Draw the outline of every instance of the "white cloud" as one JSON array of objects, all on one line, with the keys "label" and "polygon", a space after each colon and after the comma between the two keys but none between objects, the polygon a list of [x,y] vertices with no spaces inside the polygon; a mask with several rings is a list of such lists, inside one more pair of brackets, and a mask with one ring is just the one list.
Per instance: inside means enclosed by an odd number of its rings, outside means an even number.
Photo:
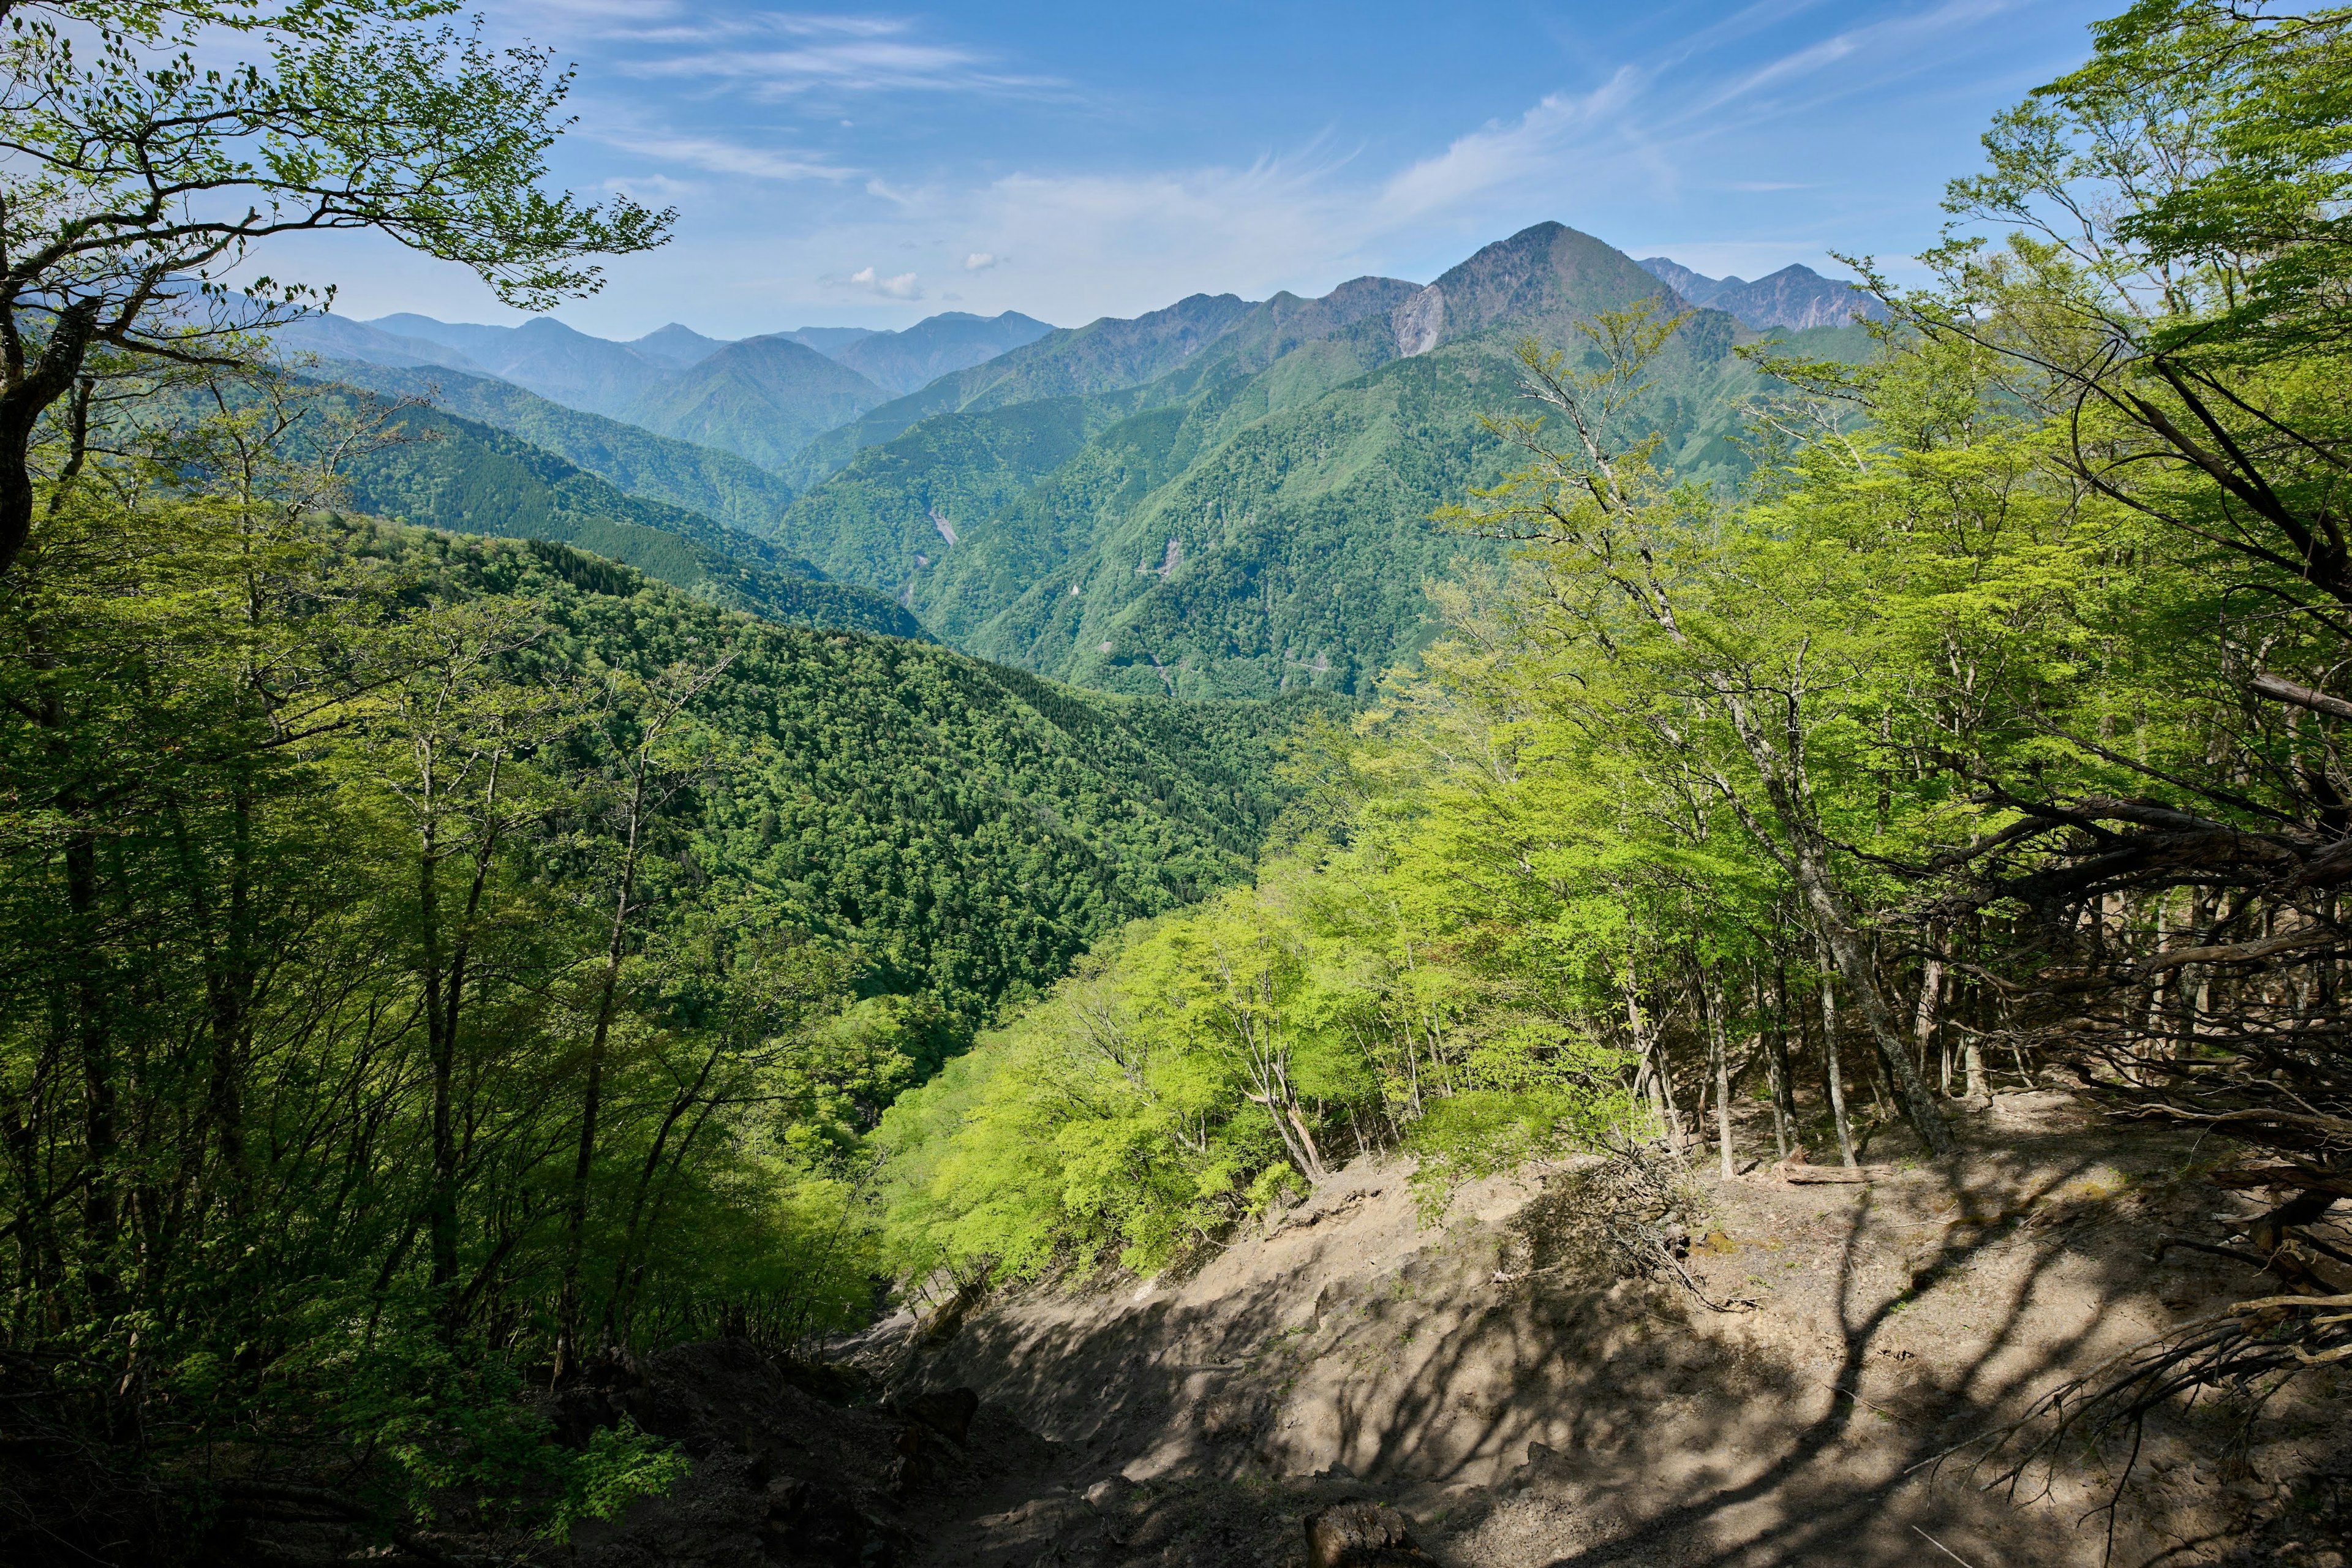
[{"label": "white cloud", "polygon": [[851,275],[849,281],[850,285],[888,299],[911,300],[923,298],[916,272],[909,272],[888,278],[877,277],[877,268],[870,265]]},{"label": "white cloud", "polygon": [[853,177],[856,172],[815,156],[801,156],[708,138],[654,134],[635,134],[624,130],[602,133],[597,139],[650,158],[667,160],[715,173],[782,181],[809,180],[842,180]]},{"label": "white cloud", "polygon": [[968,254],[962,264],[964,270],[976,272],[989,269],[1000,265],[1002,258],[992,253],[985,251],[975,251]]},{"label": "white cloud", "polygon": [[1444,153],[1415,163],[1385,181],[1377,199],[1384,218],[1392,224],[1446,210],[1501,188],[1538,177],[1556,167],[1563,153],[1572,148],[1589,149],[1593,132],[1617,125],[1637,97],[1643,79],[1631,67],[1621,68],[1605,84],[1583,95],[1548,95],[1511,125],[1492,124],[1455,140]]},{"label": "white cloud", "polygon": [[[1032,95],[1066,90],[1060,79],[1003,68],[990,55],[958,45],[919,39],[907,21],[873,18],[772,16],[714,24],[641,29],[631,39],[642,46],[688,45],[688,52],[645,56],[626,62],[622,68],[641,76],[689,78],[725,82],[762,99],[781,99],[820,89],[856,92],[907,91]],[[786,47],[759,47],[778,35],[793,40]]]}]

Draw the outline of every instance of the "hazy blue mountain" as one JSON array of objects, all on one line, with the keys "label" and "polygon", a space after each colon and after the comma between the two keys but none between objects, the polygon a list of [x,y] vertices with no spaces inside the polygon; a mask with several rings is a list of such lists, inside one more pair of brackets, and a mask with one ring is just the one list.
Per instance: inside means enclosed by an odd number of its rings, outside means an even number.
[{"label": "hazy blue mountain", "polygon": [[1691,303],[1726,311],[1755,330],[1849,326],[1857,312],[1868,320],[1885,320],[1885,307],[1849,280],[1827,279],[1801,265],[1793,264],[1752,283],[1734,276],[1722,279],[1709,278],[1663,257],[1653,257],[1637,263]]},{"label": "hazy blue mountain", "polygon": [[435,340],[401,334],[338,315],[305,316],[275,330],[269,334],[281,350],[298,353],[314,353],[323,358],[389,366],[438,365],[475,374],[490,374],[459,350]]},{"label": "hazy blue mountain", "polygon": [[412,368],[326,361],[315,374],[394,398],[414,398],[506,432],[561,457],[631,494],[685,509],[762,539],[772,536],[794,494],[781,478],[738,455],[660,436],[637,426],[562,405],[500,379],[435,367]]},{"label": "hazy blue mountain", "polygon": [[279,335],[288,347],[341,360],[394,366],[439,365],[508,381],[554,403],[728,450],[771,466],[793,458],[811,438],[899,394],[986,361],[1054,331],[1046,324],[1010,310],[992,319],[949,311],[897,332],[854,327],[808,328],[728,343],[673,323],[625,344],[582,333],[548,316],[516,326],[446,322],[409,312],[363,323],[316,317]]},{"label": "hazy blue mountain", "polygon": [[677,323],[672,322],[625,345],[643,356],[674,369],[681,369],[698,362],[724,345],[725,341],[708,338]]},{"label": "hazy blue mountain", "polygon": [[648,387],[620,416],[657,433],[733,452],[772,469],[780,469],[816,437],[843,425],[887,399],[888,394],[858,373],[788,337],[770,334],[732,342],[695,364]]},{"label": "hazy blue mountain", "polygon": [[837,358],[841,351],[865,338],[876,335],[879,330],[859,327],[804,327],[792,331],[777,334],[803,343],[831,358]]},{"label": "hazy blue mountain", "polygon": [[669,367],[625,345],[577,331],[551,317],[538,317],[506,331],[495,345],[466,347],[466,351],[495,374],[563,405],[620,418],[625,409],[671,373]]},{"label": "hazy blue mountain", "polygon": [[505,344],[517,329],[511,327],[477,323],[450,323],[413,312],[398,312],[365,323],[379,330],[440,344],[478,358],[487,367],[505,356]]},{"label": "hazy blue mountain", "polygon": [[810,343],[898,395],[917,391],[943,374],[978,365],[1054,331],[1052,325],[1009,310],[992,319],[957,310],[937,314],[900,331],[867,333],[834,350]]},{"label": "hazy blue mountain", "polygon": [[1731,280],[1708,278],[1664,257],[1654,257],[1640,260],[1637,264],[1674,289],[1685,302],[1695,305],[1706,305]]}]

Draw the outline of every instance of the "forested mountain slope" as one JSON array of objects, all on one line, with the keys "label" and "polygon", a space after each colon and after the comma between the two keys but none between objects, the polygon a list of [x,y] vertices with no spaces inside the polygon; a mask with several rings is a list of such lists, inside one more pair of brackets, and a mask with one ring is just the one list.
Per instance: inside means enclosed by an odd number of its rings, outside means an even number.
[{"label": "forested mountain slope", "polygon": [[861,449],[889,440],[919,420],[942,413],[985,410],[1047,398],[1113,392],[1143,386],[1168,373],[1227,331],[1253,307],[1234,295],[1196,295],[1133,320],[1105,318],[1079,328],[1063,329],[980,365],[951,374],[915,394],[882,404],[810,444],[783,473],[803,489],[842,467]]},{"label": "forested mountain slope", "polygon": [[630,494],[697,512],[736,531],[762,537],[771,536],[794,493],[777,475],[735,454],[652,433],[637,426],[571,408],[499,378],[446,369],[405,368],[336,359],[320,363],[312,374],[394,398],[420,399],[454,415],[495,427],[568,460]]},{"label": "forested mountain slope", "polygon": [[727,450],[779,471],[819,435],[837,427],[888,399],[889,394],[862,374],[784,335],[771,335],[730,343],[682,371],[646,384],[615,411],[620,417],[658,433]]},{"label": "forested mountain slope", "polygon": [[[1285,292],[1234,315],[1193,312],[1161,322],[1108,322],[1067,338],[1064,358],[1036,353],[990,384],[971,387],[971,404],[955,413],[922,419],[900,435],[864,451],[783,518],[775,536],[834,573],[896,591],[919,605],[938,605],[947,626],[979,625],[956,594],[940,589],[931,568],[954,580],[1005,570],[995,559],[1007,530],[991,530],[966,549],[965,529],[1014,501],[1025,489],[1076,458],[1088,438],[1145,409],[1187,402],[1206,386],[1231,384],[1308,343],[1327,342],[1377,318],[1375,339],[1385,332],[1385,312],[1414,288],[1398,280],[1364,279],[1310,301]],[[1119,354],[1155,363],[1171,342],[1186,342],[1203,318],[1224,321],[1219,336],[1192,345],[1172,371],[1144,384],[999,404],[996,399],[1037,385],[1089,385],[1104,379],[1102,366]],[[1360,372],[1367,358],[1352,341],[1317,356],[1300,356],[1258,390],[1261,401],[1300,395]],[[1011,548],[1037,545],[1033,530],[1015,530]]]},{"label": "forested mountain slope", "polygon": [[610,667],[648,677],[672,664],[732,658],[696,703],[702,722],[725,740],[730,763],[695,794],[686,874],[761,903],[762,921],[780,921],[852,948],[863,958],[862,994],[904,997],[928,1064],[960,1046],[1000,997],[1045,985],[1090,943],[1136,918],[1170,910],[1244,876],[1285,796],[1273,771],[1278,739],[1316,702],[1173,704],[1076,691],[932,646],[892,638],[769,625],[571,550],[360,522],[346,547],[444,602],[535,599],[549,628],[530,657],[546,673]]},{"label": "forested mountain slope", "polygon": [[404,439],[352,455],[342,468],[352,504],[362,511],[453,531],[566,543],[638,568],[652,576],[714,602],[778,620],[920,637],[922,629],[901,607],[861,586],[825,581],[822,573],[761,540],[724,528],[700,513],[630,495],[551,452],[488,426],[435,408],[412,408],[396,416]]},{"label": "forested mountain slope", "polygon": [[[865,451],[793,505],[778,538],[835,574],[896,595],[940,636],[973,651],[1094,687],[1207,695],[1265,695],[1304,683],[1360,692],[1427,636],[1423,584],[1498,547],[1443,532],[1430,513],[1503,472],[1504,454],[1481,420],[1517,407],[1520,373],[1511,351],[1528,334],[1558,346],[1597,311],[1672,297],[1641,265],[1591,237],[1549,223],[1486,247],[1428,286],[1360,279],[1316,301],[1287,295],[1237,309],[1197,299],[1152,318],[1058,334],[876,411],[827,443],[869,433],[923,406],[943,409]],[[1680,476],[1706,484],[1736,479],[1747,461],[1728,439],[1759,378],[1731,350],[1754,335],[1726,313],[1699,310],[1654,365],[1644,404]],[[1142,338],[1175,364],[1141,384],[1112,385],[1103,345]],[[1858,331],[1811,333],[1806,349],[1832,357],[1858,352]],[[1028,387],[1094,386],[1092,391],[1005,405]]]}]

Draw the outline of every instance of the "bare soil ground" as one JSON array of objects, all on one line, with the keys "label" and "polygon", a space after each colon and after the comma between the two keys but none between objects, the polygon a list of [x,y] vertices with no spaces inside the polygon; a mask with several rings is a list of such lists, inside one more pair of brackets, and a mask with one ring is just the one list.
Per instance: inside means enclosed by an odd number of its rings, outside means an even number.
[{"label": "bare soil ground", "polygon": [[[1362,1162],[1181,1279],[1031,1291],[990,1304],[944,1342],[901,1353],[898,1390],[973,1388],[983,1404],[969,1442],[894,1505],[891,1552],[916,1565],[1267,1565],[1305,1563],[1302,1517],[1336,1501],[1372,1498],[1402,1510],[1432,1558],[1467,1568],[1965,1563],[1972,1568],[2100,1563],[2290,1563],[2344,1568],[2352,1421],[2333,1373],[2316,1373],[2258,1411],[2216,1404],[2153,1419],[2126,1484],[2117,1452],[2080,1455],[2025,1492],[1987,1494],[1963,1464],[1927,1462],[2114,1351],[2273,1286],[2237,1263],[2178,1249],[2152,1260],[2161,1233],[2216,1241],[2254,1205],[2201,1181],[2221,1151],[2141,1130],[2107,1127],[2056,1092],[2009,1095],[1964,1119],[1961,1158],[1931,1166],[1887,1135],[1867,1152],[1898,1170],[1868,1186],[1793,1185],[1766,1173],[1700,1184],[1704,1229],[1689,1265],[1707,1294],[1756,1306],[1717,1313],[1676,1286],[1609,1277],[1580,1254],[1570,1173],[1537,1171],[1463,1189],[1437,1224],[1420,1224],[1404,1164]],[[903,1321],[866,1342],[887,1353]]]}]

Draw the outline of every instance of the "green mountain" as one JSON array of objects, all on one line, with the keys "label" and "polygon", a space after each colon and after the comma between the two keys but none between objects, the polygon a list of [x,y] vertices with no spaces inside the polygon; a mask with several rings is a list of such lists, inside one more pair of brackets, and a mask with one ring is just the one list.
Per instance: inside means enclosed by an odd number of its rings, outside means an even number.
[{"label": "green mountain", "polygon": [[413,408],[398,416],[405,441],[352,457],[343,468],[353,507],[362,511],[450,531],[568,544],[624,563],[704,599],[782,622],[847,628],[919,638],[922,629],[902,607],[864,587],[826,581],[817,569],[758,539],[732,531],[700,514],[625,493],[564,458],[490,426],[434,408]]},{"label": "green mountain", "polygon": [[[998,380],[969,387],[963,412],[920,420],[897,437],[857,453],[847,467],[786,513],[775,536],[835,575],[892,588],[963,635],[986,618],[968,612],[974,601],[949,587],[979,573],[994,579],[992,600],[999,608],[1034,579],[1037,563],[1066,553],[1061,509],[1029,507],[1030,519],[1016,529],[987,528],[967,542],[963,529],[1017,501],[1024,490],[1076,457],[1088,438],[1149,407],[1184,402],[1205,385],[1233,383],[1315,343],[1257,390],[1278,402],[1360,373],[1369,356],[1361,345],[1345,340],[1369,321],[1385,342],[1385,315],[1416,286],[1390,279],[1364,279],[1342,286],[1319,301],[1285,294],[1236,313],[1197,311],[1175,318],[1188,331],[1209,320],[1223,323],[1215,338],[1172,334],[1166,321],[1102,323],[1063,338],[1073,363],[1028,354]],[[1121,497],[1135,499],[1132,432],[1107,447],[1118,479],[1108,481]],[[1142,384],[1129,384],[1107,348],[1126,353],[1126,365],[1172,359],[1175,369]],[[998,399],[1034,386],[1103,385],[1116,388],[997,405]],[[1082,470],[1097,488],[1104,455],[1098,454]],[[1120,335],[1106,329],[1138,325],[1145,331]]]},{"label": "green mountain", "polygon": [[769,470],[730,452],[658,436],[635,426],[572,409],[497,378],[446,370],[415,369],[337,360],[320,363],[313,374],[388,396],[422,399],[447,412],[492,426],[553,453],[630,494],[699,513],[740,532],[769,537],[794,496],[789,486]]},{"label": "green mountain", "polygon": [[887,393],[860,374],[788,337],[773,334],[730,343],[691,365],[646,386],[618,416],[656,433],[732,452],[780,472],[816,437],[848,423],[889,398]]},{"label": "green mountain", "polygon": [[[956,402],[866,449],[788,510],[776,537],[833,574],[895,595],[953,646],[1094,688],[1188,695],[1262,696],[1308,686],[1360,693],[1431,635],[1424,586],[1497,548],[1435,528],[1429,514],[1503,472],[1507,457],[1480,417],[1518,405],[1513,346],[1526,335],[1572,345],[1574,323],[1599,310],[1666,294],[1658,279],[1599,239],[1548,223],[1486,247],[1428,286],[1361,279],[1317,301],[1289,297],[1211,312],[1187,300],[1198,333],[1150,380],[1123,379],[1097,346],[1139,323],[1107,323],[1046,339],[875,411],[834,441],[930,405]],[[1726,313],[1700,310],[1660,358],[1638,416],[1666,434],[1668,458],[1686,479],[1728,483],[1746,470],[1730,437],[1759,380],[1732,348],[1757,336]],[[1810,353],[1859,353],[1859,330],[1822,328],[1799,335]],[[1021,401],[1028,386],[1055,395]]]},{"label": "green mountain", "polygon": [[1274,775],[1279,741],[1316,703],[1172,703],[1078,691],[927,644],[767,625],[562,546],[459,537],[362,522],[349,548],[425,569],[441,593],[533,595],[549,605],[544,658],[557,668],[593,662],[646,672],[724,647],[736,655],[696,710],[733,743],[739,761],[702,794],[691,857],[704,876],[738,885],[777,921],[855,946],[867,961],[862,989],[935,1005],[931,1057],[961,1047],[998,999],[1044,987],[1092,942],[1130,920],[1172,909],[1244,876],[1285,796]]},{"label": "green mountain", "polygon": [[1166,309],[1130,320],[1105,318],[1080,328],[1063,329],[975,366],[950,374],[915,393],[880,405],[809,443],[792,465],[781,470],[803,490],[848,463],[858,451],[894,438],[921,419],[946,413],[974,412],[1049,398],[1105,393],[1139,387],[1167,374],[1226,331],[1254,307],[1234,296],[1193,295]]}]

